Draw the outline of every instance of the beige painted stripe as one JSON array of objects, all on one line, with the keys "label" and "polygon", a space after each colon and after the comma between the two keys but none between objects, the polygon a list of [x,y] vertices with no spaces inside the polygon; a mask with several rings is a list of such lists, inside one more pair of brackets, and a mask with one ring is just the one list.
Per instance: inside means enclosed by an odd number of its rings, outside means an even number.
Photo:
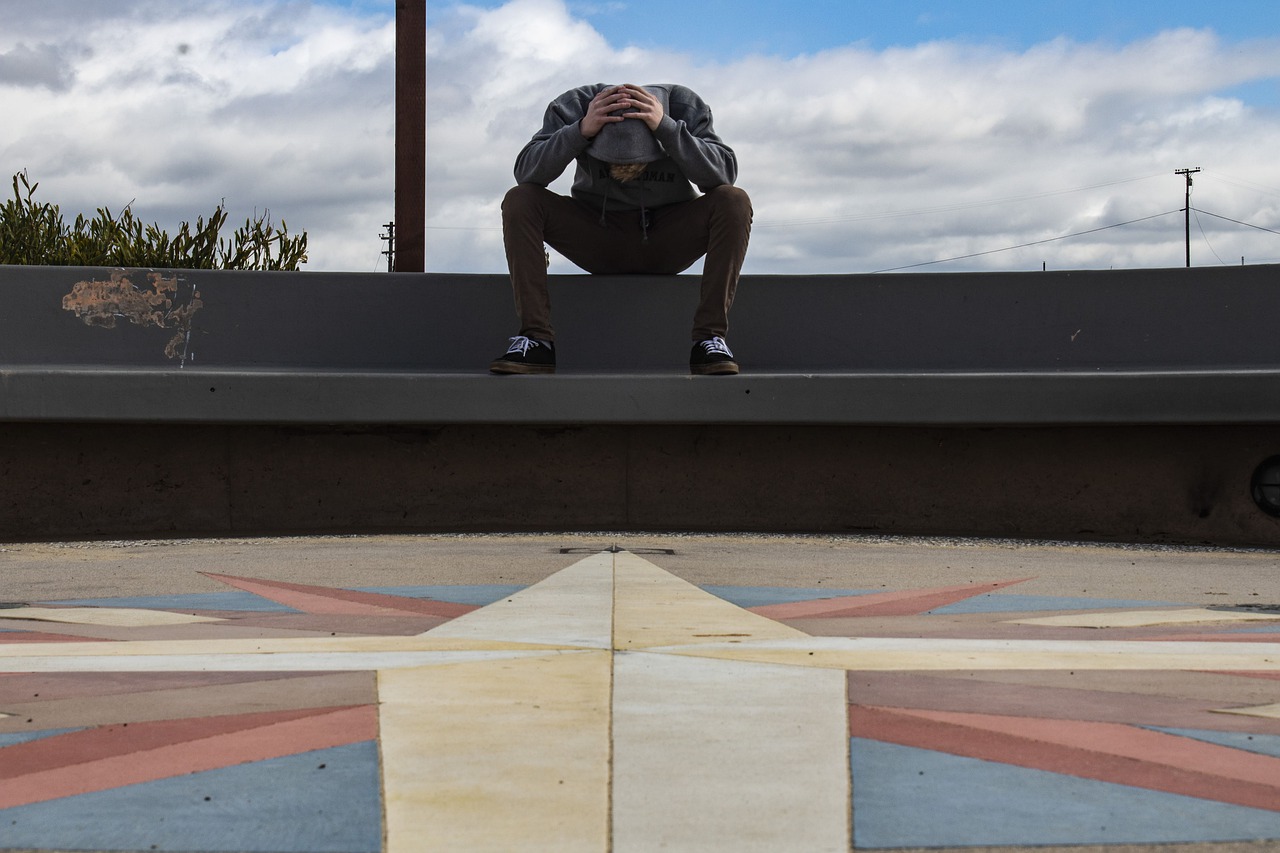
[{"label": "beige painted stripe", "polygon": [[117,627],[152,627],[225,621],[219,618],[156,610],[124,608],[98,608],[94,607],[66,608],[19,607],[0,609],[0,619],[5,619]]},{"label": "beige painted stripe", "polygon": [[615,657],[614,696],[613,853],[645,853],[656,850],[740,853],[751,851],[849,851],[851,844],[846,675],[841,672],[620,652]]},{"label": "beige painted stripe", "polygon": [[622,552],[615,557],[614,649],[633,650],[662,646],[808,637],[803,632],[751,612],[714,596],[633,554]]},{"label": "beige painted stripe", "polygon": [[378,673],[387,853],[418,853],[422,851],[608,851],[609,731],[610,652],[589,650],[530,658]]},{"label": "beige painted stripe", "polygon": [[1155,626],[1164,625],[1247,622],[1280,620],[1280,615],[1272,614],[1214,610],[1206,608],[1189,608],[1172,610],[1117,611],[1061,615],[1048,617],[1033,617],[1010,621],[1009,624],[1033,625],[1051,627],[1114,628]]},{"label": "beige painted stripe", "polygon": [[1214,713],[1232,714],[1273,719],[1280,719],[1280,703],[1267,705],[1232,709],[1215,709]]},{"label": "beige painted stripe", "polygon": [[7,660],[27,657],[111,657],[204,655],[331,654],[344,654],[428,652],[528,650],[554,651],[562,646],[511,641],[468,640],[421,635],[417,636],[301,637],[230,638],[226,639],[64,642],[60,643],[6,643],[0,647],[0,672]]},{"label": "beige painted stripe", "polygon": [[860,671],[995,670],[1166,670],[1280,671],[1280,644],[1262,643],[965,640],[953,639],[812,637],[801,640],[671,647],[652,650],[670,654]]},{"label": "beige painted stripe", "polygon": [[119,672],[315,672],[371,671],[455,664],[468,661],[503,660],[545,656],[549,652],[536,650],[490,650],[451,652],[384,652],[224,654],[87,656],[0,658],[0,673]]},{"label": "beige painted stripe", "polygon": [[604,649],[609,647],[613,589],[612,554],[602,553],[582,560],[515,594],[443,624],[423,634],[423,638],[460,640],[471,642],[482,640],[502,640],[555,646]]}]

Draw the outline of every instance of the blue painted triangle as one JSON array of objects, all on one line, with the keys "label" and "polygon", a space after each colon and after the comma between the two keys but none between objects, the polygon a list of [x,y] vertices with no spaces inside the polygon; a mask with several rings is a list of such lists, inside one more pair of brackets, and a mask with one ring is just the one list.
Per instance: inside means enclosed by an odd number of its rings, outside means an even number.
[{"label": "blue painted triangle", "polygon": [[744,608],[786,603],[873,594],[875,590],[859,590],[777,587],[751,587],[706,585],[701,587],[704,591]]},{"label": "blue painted triangle", "polygon": [[1014,612],[1045,612],[1110,609],[1136,609],[1174,606],[1172,602],[1141,600],[1106,599],[1081,597],[1041,596],[1000,592],[982,594],[929,611],[929,615],[945,615]]},{"label": "blue painted triangle", "polygon": [[370,741],[7,809],[0,811],[4,847],[94,851],[137,850],[267,853],[377,853],[382,843],[382,814],[377,744]]},{"label": "blue painted triangle", "polygon": [[1280,735],[1272,734],[1259,734],[1239,732],[1227,732],[1198,729],[1146,726],[1152,730],[1172,734],[1269,756],[1280,758]]},{"label": "blue painted triangle", "polygon": [[854,737],[851,743],[854,840],[857,847],[883,848],[910,847],[1074,845],[1083,844],[1148,844],[1270,839],[1280,840],[1280,813],[1249,808],[886,743]]},{"label": "blue painted triangle", "polygon": [[50,606],[94,607],[205,611],[232,611],[277,613],[297,613],[298,611],[246,591],[229,590],[216,592],[110,598],[80,599],[71,599],[49,602]]},{"label": "blue painted triangle", "polygon": [[0,734],[0,748],[17,744],[40,740],[46,738],[81,730],[81,728],[65,728],[61,729],[53,729],[22,733]]},{"label": "blue painted triangle", "polygon": [[483,606],[494,603],[527,587],[518,585],[416,585],[412,586],[368,587],[356,588],[356,591],[367,592],[415,598],[425,598],[453,603]]}]

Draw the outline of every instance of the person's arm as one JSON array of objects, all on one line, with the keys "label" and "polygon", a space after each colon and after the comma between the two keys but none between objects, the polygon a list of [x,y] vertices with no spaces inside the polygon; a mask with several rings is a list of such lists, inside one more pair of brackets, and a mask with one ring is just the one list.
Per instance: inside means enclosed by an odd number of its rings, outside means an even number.
[{"label": "person's arm", "polygon": [[669,113],[664,112],[661,103],[643,88],[627,86],[631,100],[627,105],[635,108],[629,119],[644,121],[667,153],[676,163],[687,178],[704,192],[717,186],[734,183],[737,175],[736,154],[714,132],[711,109],[696,94],[684,87],[675,87],[671,92]]},{"label": "person's arm", "polygon": [[623,120],[619,117],[608,116],[618,98],[617,87],[603,88],[599,85],[581,88],[564,93],[549,105],[544,115],[543,126],[517,156],[515,167],[515,176],[518,183],[529,183],[546,186],[558,178],[575,158],[583,152],[606,122]]},{"label": "person's arm", "polygon": [[722,185],[733,185],[736,179],[737,167],[736,156],[731,148],[722,142],[711,128],[711,119],[709,111],[701,128],[691,128],[683,121],[667,116],[654,134],[688,179],[704,192]]}]

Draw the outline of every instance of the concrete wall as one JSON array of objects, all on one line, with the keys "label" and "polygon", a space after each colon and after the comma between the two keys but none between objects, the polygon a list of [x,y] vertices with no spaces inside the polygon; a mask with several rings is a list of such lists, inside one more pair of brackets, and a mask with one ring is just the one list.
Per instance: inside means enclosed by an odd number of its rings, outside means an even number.
[{"label": "concrete wall", "polygon": [[1250,498],[1250,477],[1258,462],[1280,451],[1280,429],[1273,427],[1174,426],[997,428],[683,425],[529,427],[486,425],[374,427],[0,423],[0,540],[155,535],[246,535],[297,532],[576,530],[706,530],[871,532],[1280,546],[1280,519],[1261,513]]},{"label": "concrete wall", "polygon": [[[746,371],[769,372],[1083,370],[1280,366],[1280,348],[1275,347],[1275,318],[1280,315],[1280,265],[1159,270],[1006,273],[743,277],[731,318],[730,340]],[[0,267],[0,365],[79,365],[178,368],[179,364],[210,370],[276,368],[482,373],[517,327],[505,275],[238,273],[15,267]],[[687,358],[697,277],[614,277],[560,276],[551,281],[562,371],[680,371]]]},{"label": "concrete wall", "polygon": [[690,278],[558,278],[552,283],[560,334],[561,370],[555,377],[498,378],[484,369],[515,328],[509,294],[501,276],[282,274],[0,268],[0,539],[317,532],[496,530],[688,530],[835,531],[1280,545],[1280,520],[1253,505],[1249,481],[1257,464],[1280,453],[1279,269],[1264,267],[1112,272],[746,278],[729,335],[745,369],[742,377],[689,379],[684,373],[695,284]]}]

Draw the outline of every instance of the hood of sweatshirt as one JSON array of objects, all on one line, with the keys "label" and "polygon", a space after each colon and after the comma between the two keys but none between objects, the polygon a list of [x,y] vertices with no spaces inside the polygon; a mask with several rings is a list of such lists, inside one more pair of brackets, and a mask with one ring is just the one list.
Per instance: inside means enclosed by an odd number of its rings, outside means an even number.
[{"label": "hood of sweatshirt", "polygon": [[[641,120],[625,120],[608,124],[596,135],[587,149],[587,153],[599,160],[611,164],[624,165],[653,162],[665,158],[666,153],[654,135]],[[645,85],[644,89],[658,99],[662,106],[664,115],[670,111],[670,94],[667,86]],[[625,114],[625,110],[618,110],[613,115]]]}]

